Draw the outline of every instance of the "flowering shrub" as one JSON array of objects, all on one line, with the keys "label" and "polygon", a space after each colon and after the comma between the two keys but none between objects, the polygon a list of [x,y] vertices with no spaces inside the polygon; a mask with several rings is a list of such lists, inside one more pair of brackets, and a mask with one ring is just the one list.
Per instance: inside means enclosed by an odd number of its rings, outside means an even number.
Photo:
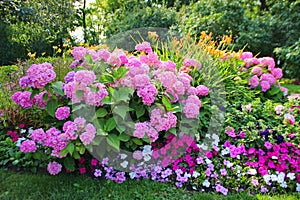
[{"label": "flowering shrub", "polygon": [[[29,108],[36,105],[47,112],[52,120],[56,122],[44,128],[36,127],[21,144],[20,150],[26,154],[42,152],[53,156],[47,168],[50,174],[54,175],[60,172],[63,166],[68,172],[78,170],[80,174],[91,172],[95,177],[104,177],[119,183],[124,182],[128,176],[132,179],[147,178],[162,182],[174,182],[177,187],[188,185],[197,190],[214,191],[227,195],[229,191],[249,190],[263,193],[289,187],[291,191],[300,190],[299,143],[297,136],[299,132],[299,110],[296,101],[280,104],[260,98],[250,100],[240,99],[235,102],[231,100],[219,105],[208,105],[220,96],[213,91],[221,82],[214,77],[210,80],[204,81],[205,76],[201,73],[201,69],[206,67],[208,63],[198,61],[192,57],[181,59],[176,63],[168,59],[162,60],[147,41],[137,45],[135,55],[130,55],[119,49],[110,52],[104,49],[93,50],[82,47],[75,47],[72,53],[74,61],[71,65],[72,71],[66,75],[63,82],[53,82],[55,74],[49,63],[40,64],[39,74],[32,75],[31,69],[20,81],[21,87],[29,90],[15,93],[12,97],[13,101],[24,108]],[[260,86],[263,93],[269,90],[283,76],[271,58],[254,59],[252,54],[246,52],[235,58],[219,51],[214,61],[220,64],[220,69],[224,74],[220,76],[225,83],[234,84],[230,77],[224,79],[228,66],[238,67],[233,72],[246,79],[250,73],[252,77],[249,82],[243,83],[247,91],[256,98],[257,93],[250,90]],[[210,69],[209,73],[213,75],[215,69]],[[213,116],[213,110],[219,116],[219,118]],[[208,126],[210,116],[212,126]],[[225,118],[225,128],[221,118]],[[231,111],[224,115],[223,110]],[[283,97],[277,90],[276,95]],[[204,60],[208,60],[205,53]],[[268,116],[274,116],[273,120]]]}]

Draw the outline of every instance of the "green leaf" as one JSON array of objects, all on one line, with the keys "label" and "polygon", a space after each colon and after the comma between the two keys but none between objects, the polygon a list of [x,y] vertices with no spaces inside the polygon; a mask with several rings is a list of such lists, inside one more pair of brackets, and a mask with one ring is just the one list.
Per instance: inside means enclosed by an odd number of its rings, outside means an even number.
[{"label": "green leaf", "polygon": [[117,100],[122,101],[126,101],[130,100],[130,99],[134,92],[134,90],[128,87],[120,87],[118,91],[118,95],[119,99]]},{"label": "green leaf", "polygon": [[47,101],[49,97],[48,93],[44,93],[42,97],[43,100],[46,101]]},{"label": "green leaf", "polygon": [[63,162],[63,164],[67,170],[74,171],[75,169],[75,160],[71,157],[66,157]]},{"label": "green leaf", "polygon": [[140,146],[141,145],[143,145],[143,143],[140,139],[136,138],[134,138],[132,139],[134,143]]},{"label": "green leaf", "polygon": [[60,154],[62,155],[60,156],[66,156],[69,152],[70,154],[71,155],[72,155],[74,151],[75,147],[73,143],[69,143],[65,148],[61,150]]},{"label": "green leaf", "polygon": [[76,97],[78,98],[82,98],[84,95],[84,91],[82,90],[76,90]]},{"label": "green leaf", "polygon": [[168,130],[168,131],[176,136],[177,134],[176,128],[172,128]]},{"label": "green leaf", "polygon": [[120,141],[117,135],[113,134],[109,134],[107,138],[107,143],[114,148],[119,151],[120,151]]},{"label": "green leaf", "polygon": [[41,156],[41,152],[37,151],[38,152],[33,153],[33,158],[37,160],[41,160],[42,154]]},{"label": "green leaf", "polygon": [[103,98],[102,103],[104,104],[108,104],[109,105],[113,104],[113,102],[110,96],[105,96],[107,97]]},{"label": "green leaf", "polygon": [[108,132],[112,130],[116,127],[116,123],[114,119],[115,118],[111,118],[108,120],[107,121],[105,125],[104,129]]},{"label": "green leaf", "polygon": [[74,159],[80,159],[80,156],[78,152],[76,151],[74,151],[72,156],[73,156]]},{"label": "green leaf", "polygon": [[119,133],[123,133],[126,129],[127,128],[121,125],[117,125],[119,126],[116,126],[116,128]]},{"label": "green leaf", "polygon": [[89,65],[93,65],[93,60],[91,55],[87,53],[86,55],[85,53],[85,57],[84,57],[87,64]]},{"label": "green leaf", "polygon": [[49,101],[48,102],[46,108],[47,111],[50,116],[54,117],[56,109],[58,108],[58,103],[56,99],[53,98]]},{"label": "green leaf", "polygon": [[113,113],[118,115],[122,117],[122,119],[125,119],[126,115],[127,114],[129,110],[129,106],[127,105],[128,106],[124,105],[118,105],[114,107]]},{"label": "green leaf", "polygon": [[54,92],[62,96],[64,96],[64,93],[62,89],[64,83],[60,81],[58,82],[56,82],[52,83],[52,88],[53,92]]},{"label": "green leaf", "polygon": [[104,108],[99,108],[98,110],[97,108],[96,115],[98,117],[105,117],[108,113],[106,109]]},{"label": "green leaf", "polygon": [[280,88],[273,88],[268,92],[272,95],[274,95],[280,92]]},{"label": "green leaf", "polygon": [[35,95],[39,94],[40,90],[39,92],[39,89],[33,89],[30,96],[30,99],[33,99]]},{"label": "green leaf", "polygon": [[162,98],[162,102],[168,112],[172,111],[172,105],[170,101],[167,97],[163,96]]},{"label": "green leaf", "polygon": [[113,74],[114,78],[119,79],[125,76],[129,70],[128,68],[123,67],[119,67],[118,69],[113,72]]},{"label": "green leaf", "polygon": [[99,81],[104,84],[109,83],[113,83],[114,81],[113,77],[109,74],[105,75],[103,75],[99,76]]},{"label": "green leaf", "polygon": [[145,114],[145,110],[144,106],[138,106],[136,110],[136,117],[139,118]]},{"label": "green leaf", "polygon": [[119,140],[124,142],[128,142],[131,136],[123,132],[124,133],[121,133],[118,137]]}]

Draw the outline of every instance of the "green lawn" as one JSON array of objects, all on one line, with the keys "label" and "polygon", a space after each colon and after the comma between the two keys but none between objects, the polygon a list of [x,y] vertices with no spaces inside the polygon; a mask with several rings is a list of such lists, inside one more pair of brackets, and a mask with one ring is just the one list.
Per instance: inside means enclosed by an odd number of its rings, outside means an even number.
[{"label": "green lawn", "polygon": [[184,189],[178,189],[171,185],[147,180],[128,180],[122,184],[118,184],[108,181],[98,181],[86,176],[81,175],[65,174],[62,173],[56,176],[52,176],[45,174],[40,174],[18,173],[2,168],[0,171],[0,200],[13,199],[13,200],[22,199],[26,199],[41,200],[46,199],[61,200],[59,199],[74,200],[78,199],[81,200],[88,199],[86,200],[113,199],[123,200],[139,199],[164,200],[174,199],[217,200],[221,199],[232,200],[248,200],[260,199],[265,200],[270,199],[275,199],[295,200],[300,198],[300,194],[294,195],[269,196],[263,195],[250,196],[245,193],[235,194],[224,196],[215,194],[195,192],[188,191]]}]

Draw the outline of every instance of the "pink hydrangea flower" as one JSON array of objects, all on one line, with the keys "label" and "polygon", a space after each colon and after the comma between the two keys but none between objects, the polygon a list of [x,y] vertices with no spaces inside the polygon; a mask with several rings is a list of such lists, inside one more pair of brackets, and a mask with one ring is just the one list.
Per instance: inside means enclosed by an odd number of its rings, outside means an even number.
[{"label": "pink hydrangea flower", "polygon": [[248,59],[253,57],[253,56],[252,52],[243,52],[240,57],[241,61],[242,60]]},{"label": "pink hydrangea flower", "polygon": [[261,81],[260,84],[262,88],[262,91],[265,92],[271,88],[269,87],[271,87],[269,82],[267,81]]},{"label": "pink hydrangea flower", "polygon": [[133,154],[133,158],[136,160],[142,160],[143,158],[143,156],[142,151],[136,150],[138,151],[134,151]]},{"label": "pink hydrangea flower", "polygon": [[260,64],[264,66],[268,66],[268,70],[271,71],[275,68],[275,62],[273,58],[271,57],[261,57],[263,58],[259,58]]},{"label": "pink hydrangea flower", "polygon": [[199,106],[195,105],[197,104],[191,103],[187,103],[186,105],[185,103],[184,109],[183,111],[186,117],[189,118],[197,118],[199,114]]},{"label": "pink hydrangea flower", "polygon": [[43,129],[41,128],[35,130],[31,133],[30,137],[33,141],[43,144],[43,143],[45,140],[46,135]]},{"label": "pink hydrangea flower", "polygon": [[20,146],[20,151],[26,153],[35,152],[37,149],[35,142],[31,140],[26,140],[22,142]]},{"label": "pink hydrangea flower", "polygon": [[259,80],[257,76],[258,75],[253,75],[255,76],[252,76],[249,82],[250,87],[251,89],[256,88],[259,84]]},{"label": "pink hydrangea flower", "polygon": [[282,114],[283,114],[283,112],[284,106],[282,105],[277,105],[274,110],[275,110],[275,112],[277,115]]},{"label": "pink hydrangea flower", "polygon": [[164,87],[168,89],[172,89],[175,84],[176,84],[177,80],[176,74],[174,72],[168,71],[167,71],[163,72],[163,73],[158,76],[160,77],[158,77]]},{"label": "pink hydrangea flower", "polygon": [[85,85],[89,85],[93,83],[95,81],[96,77],[93,71],[83,70],[79,70],[81,71],[77,71],[74,76],[74,80],[76,83],[80,83]]},{"label": "pink hydrangea flower", "polygon": [[274,68],[271,73],[272,73],[273,76],[277,79],[283,78],[281,77],[283,76],[282,69],[280,68]]},{"label": "pink hydrangea flower", "polygon": [[144,42],[140,44],[138,44],[135,46],[135,50],[144,52],[149,53],[153,52],[152,51],[152,50],[151,46],[149,42]]},{"label": "pink hydrangea flower", "polygon": [[72,51],[72,53],[71,53],[74,59],[77,60],[81,60],[83,61],[86,54],[88,50],[89,49],[83,48],[85,47],[77,46],[79,47],[75,47]]},{"label": "pink hydrangea flower", "polygon": [[49,174],[54,175],[56,175],[61,172],[62,166],[62,165],[56,162],[50,162],[47,167],[47,169],[49,173]]},{"label": "pink hydrangea flower", "polygon": [[62,106],[64,107],[60,107],[56,110],[55,115],[55,117],[59,120],[64,120],[68,118],[70,114],[70,108],[66,106]]},{"label": "pink hydrangea flower", "polygon": [[102,59],[106,62],[107,62],[110,56],[110,52],[109,51],[105,49],[102,49],[97,52],[98,54],[99,59],[102,60]]},{"label": "pink hydrangea flower", "polygon": [[12,96],[12,100],[23,108],[31,108],[35,103],[35,98],[30,99],[31,93],[32,92],[26,91],[22,92],[17,92]]},{"label": "pink hydrangea flower", "polygon": [[150,84],[150,77],[148,75],[144,74],[139,74],[133,77],[133,81],[134,85],[138,88],[138,87],[142,87]]},{"label": "pink hydrangea flower", "polygon": [[96,134],[96,130],[94,126],[93,125],[89,123],[90,124],[87,124],[85,132],[84,131],[81,135],[80,133],[80,137],[79,137],[83,144],[86,145],[90,144],[94,139]]},{"label": "pink hydrangea flower", "polygon": [[262,68],[258,66],[256,66],[254,67],[253,68],[251,71],[251,74],[254,75],[260,76],[262,73]]},{"label": "pink hydrangea flower", "polygon": [[206,86],[202,85],[200,85],[196,87],[197,91],[197,95],[200,96],[207,96],[209,94],[209,90]]},{"label": "pink hydrangea flower", "polygon": [[135,129],[133,133],[133,136],[139,138],[143,138],[145,135],[145,131],[147,128],[147,124],[149,123],[145,122],[140,122],[135,124]]},{"label": "pink hydrangea flower", "polygon": [[201,63],[196,60],[191,58],[188,58],[183,61],[183,66],[188,67],[192,66],[196,68],[198,70],[200,70],[202,66]]},{"label": "pink hydrangea flower", "polygon": [[85,119],[81,117],[78,117],[74,119],[74,123],[75,123],[78,129],[83,129],[85,126],[86,120]]},{"label": "pink hydrangea flower", "polygon": [[92,86],[98,91],[93,90],[89,87],[86,87],[84,93],[84,99],[86,103],[86,104],[90,105],[99,106],[103,105],[102,101],[107,95],[108,97],[108,92],[104,84],[100,83],[97,83]]},{"label": "pink hydrangea flower", "polygon": [[272,85],[276,83],[276,79],[275,78],[272,74],[266,73],[267,74],[263,74],[261,77],[261,81],[265,81],[269,82],[270,85]]},{"label": "pink hydrangea flower", "polygon": [[158,93],[157,89],[156,89],[155,85],[151,84],[147,84],[149,85],[146,85],[142,87],[138,88],[137,93],[138,96],[141,97],[144,105],[150,105],[154,102],[155,98],[155,97]]},{"label": "pink hydrangea flower", "polygon": [[40,89],[45,87],[45,85],[51,82],[55,79],[56,75],[56,74],[53,69],[53,66],[49,63],[45,62],[47,63],[38,64],[38,65],[35,64],[31,65],[31,66],[27,71],[28,76],[31,81],[32,85],[30,85],[34,88],[36,88]]},{"label": "pink hydrangea flower", "polygon": [[[52,95],[46,91],[42,92],[35,96],[35,101],[38,106],[38,107],[43,108],[45,108],[48,102],[51,98]],[[44,96],[47,97],[45,102],[45,100],[44,100]]]},{"label": "pink hydrangea flower", "polygon": [[32,86],[32,82],[30,78],[27,76],[22,77],[19,81],[19,83],[20,87],[24,89],[24,88],[28,88]]}]

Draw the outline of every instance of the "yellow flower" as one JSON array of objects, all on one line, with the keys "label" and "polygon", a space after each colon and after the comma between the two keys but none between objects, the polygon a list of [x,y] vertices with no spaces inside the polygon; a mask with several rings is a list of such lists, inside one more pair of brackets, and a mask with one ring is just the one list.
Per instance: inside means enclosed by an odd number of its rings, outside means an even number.
[{"label": "yellow flower", "polygon": [[53,49],[57,49],[59,47],[55,46],[52,46]]},{"label": "yellow flower", "polygon": [[46,53],[47,52],[42,52],[41,54],[43,57]]},{"label": "yellow flower", "polygon": [[33,55],[30,51],[28,54],[28,56],[32,59],[34,59],[36,55],[36,53],[33,53]]},{"label": "yellow flower", "polygon": [[62,49],[58,48],[57,52],[60,53],[62,52]]}]

